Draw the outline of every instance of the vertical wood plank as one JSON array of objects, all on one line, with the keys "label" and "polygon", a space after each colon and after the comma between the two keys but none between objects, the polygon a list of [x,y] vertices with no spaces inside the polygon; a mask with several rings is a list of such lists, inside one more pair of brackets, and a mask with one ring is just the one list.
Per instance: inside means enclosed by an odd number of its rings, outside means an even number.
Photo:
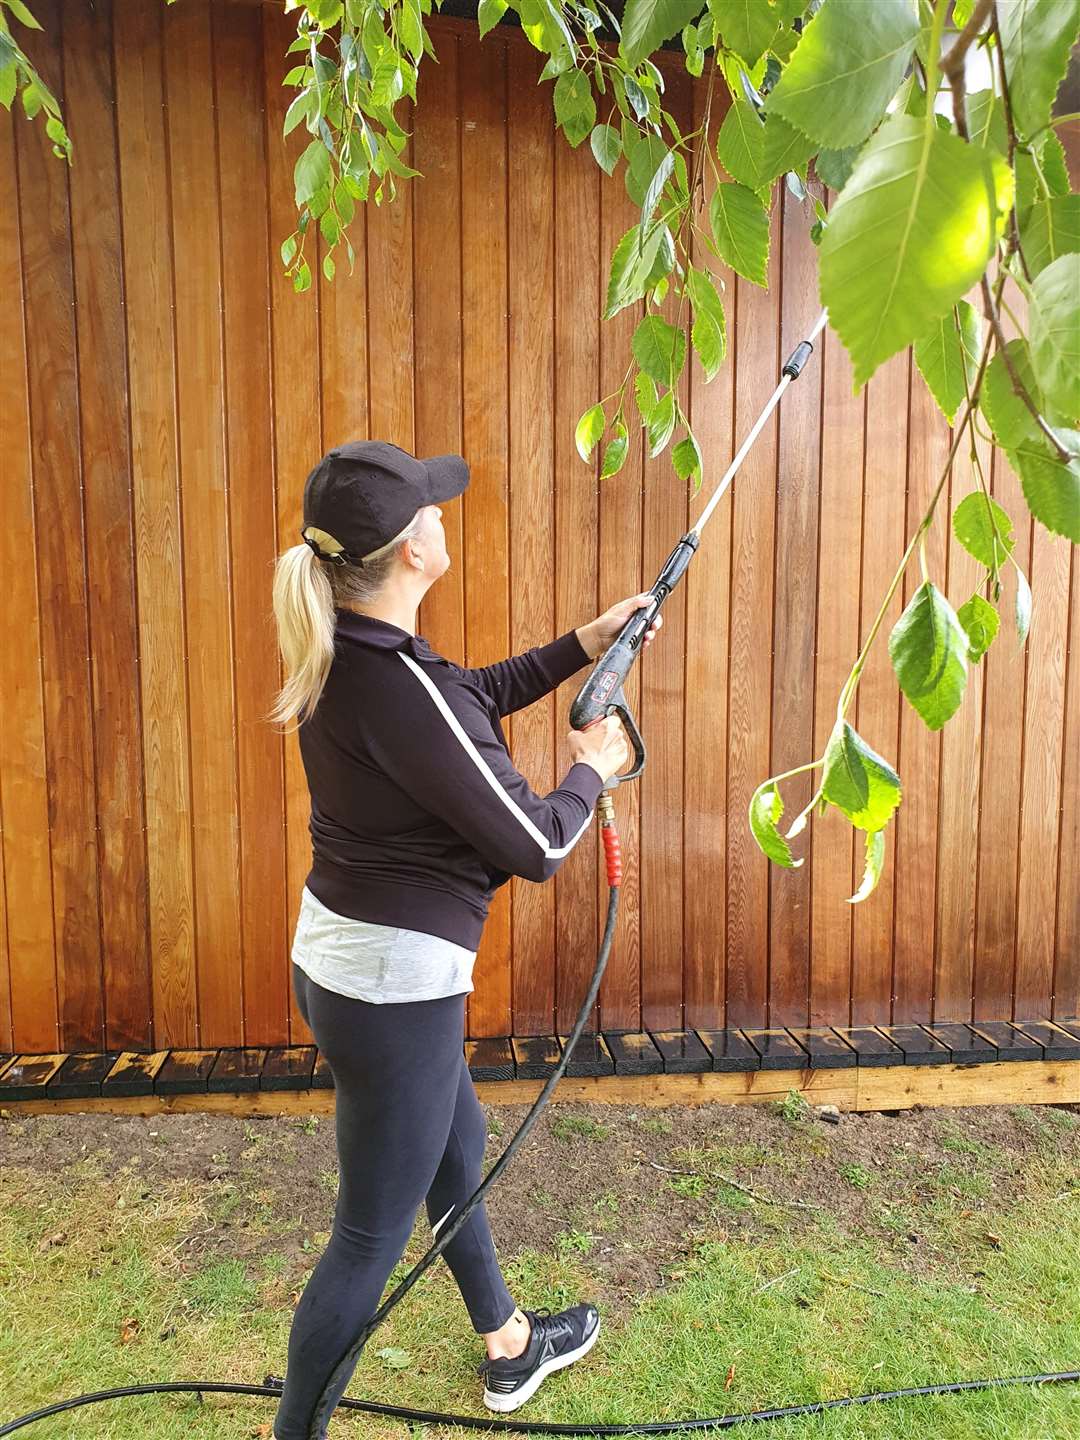
[{"label": "vertical wood plank", "polygon": [[120,205],[112,66],[112,3],[92,8],[69,4],[64,9],[66,118],[71,133],[80,137],[76,163],[70,171],[71,235],[78,334],[78,374],[87,555],[95,750],[94,761],[100,865],[105,1048],[143,1048],[151,1043],[151,957],[148,930],[143,761],[140,736],[138,621],[131,502],[131,475]]},{"label": "vertical wood plank", "polygon": [[[723,1028],[726,958],[725,928],[717,900],[727,892],[727,694],[731,544],[731,496],[714,510],[702,534],[700,552],[685,576],[687,637],[685,691],[686,752],[683,794],[684,826],[685,1025],[689,1028]],[[736,369],[731,354],[709,383],[694,351],[690,354],[691,423],[705,458],[701,491],[690,500],[690,522],[695,522],[735,452],[732,419]],[[730,321],[734,291],[734,276],[696,236],[692,238],[694,266],[711,273]],[[700,78],[693,86],[693,129],[701,128],[709,83]],[[704,215],[717,184],[711,165],[705,164],[702,178]],[[724,111],[715,92],[708,143],[714,144]]]},{"label": "vertical wood plank", "polygon": [[[938,865],[938,803],[941,745],[941,734],[930,731],[912,706],[900,699],[900,740],[897,759],[903,798],[891,824],[895,827],[894,868],[895,907],[892,1022],[901,1023],[925,1018],[934,983],[935,905]],[[926,511],[946,461],[951,437],[949,427],[920,375],[912,371],[908,437],[908,491],[904,541],[905,547]],[[944,492],[924,540],[929,573],[944,582],[948,536],[947,496]],[[902,585],[902,600],[905,607],[922,582],[917,556],[912,558]]]},{"label": "vertical wood plank", "polygon": [[[650,747],[649,760],[641,780],[641,902],[642,1024],[648,1029],[665,1030],[682,1028],[682,986],[684,957],[682,804],[684,769],[684,725],[686,629],[686,589],[683,583],[666,602],[661,639],[639,663],[642,671],[642,702],[638,721]],[[654,579],[689,522],[688,485],[675,474],[671,452],[683,429],[678,423],[671,443],[656,459],[644,458],[643,565],[646,586]],[[690,78],[682,67],[665,65],[665,104],[685,134],[690,129],[692,109]],[[679,305],[670,289],[658,311],[671,325],[679,321]],[[689,376],[685,367],[675,387],[679,407],[686,412],[689,401]],[[689,309],[685,306],[681,321],[689,350]]]},{"label": "vertical wood plank", "polygon": [[[388,198],[388,184],[381,207],[369,200],[367,207],[367,251],[369,425],[371,438],[385,440],[416,454],[414,389],[416,356],[414,343],[413,210],[415,195],[413,180],[396,180],[398,194],[391,203]],[[416,126],[410,106],[402,110],[402,128],[412,132]],[[411,166],[414,140],[410,139],[401,157]]]},{"label": "vertical wood plank", "polygon": [[[644,436],[627,370],[632,357],[631,338],[645,308],[641,301],[600,324],[600,390],[604,395],[620,391],[629,444],[627,458],[621,471],[599,483],[598,605],[604,608],[652,582],[644,579],[642,567],[642,507]],[[615,787],[614,803],[623,861],[618,920],[598,997],[603,1030],[639,1030],[641,1023],[641,789],[639,781]],[[601,263],[596,304],[601,314],[605,308],[610,259],[621,237],[640,219],[640,209],[629,200],[621,166],[613,177],[601,177],[599,236]],[[601,940],[610,898],[605,866],[597,865],[597,948]],[[642,666],[634,665],[624,687],[631,712],[641,720]]]},{"label": "vertical wood plank", "polygon": [[[967,687],[960,708],[942,730],[938,844],[939,876],[937,895],[937,980],[935,990],[935,1018],[946,1021],[971,1019],[973,1012],[980,794],[980,766],[983,723],[983,692],[985,671],[982,664],[969,666]],[[970,456],[970,443],[966,436],[955,462],[948,491],[948,505],[940,504],[938,522],[947,545],[947,569],[937,581],[955,610],[959,610],[979,584],[986,571],[955,539],[951,520],[957,505],[978,487],[976,467]],[[976,453],[988,486],[991,478],[991,446],[976,435]]]},{"label": "vertical wood plank", "polygon": [[[780,402],[778,421],[778,465],[773,652],[771,773],[778,773],[813,760],[814,683],[820,478],[819,471],[823,374],[819,345],[814,356]],[[811,869],[806,865],[790,871],[770,864],[770,919],[769,1016],[771,1025],[806,1024],[809,1002]],[[777,188],[782,225],[782,248],[775,261],[781,271],[780,363],[811,330],[820,313],[817,282],[817,251],[809,235],[811,201],[798,202],[781,180]],[[794,817],[808,802],[821,777],[819,770],[787,780],[783,788],[787,816]]]},{"label": "vertical wood plank", "polygon": [[208,0],[195,0],[165,11],[166,105],[173,226],[177,367],[177,410],[184,555],[184,591],[187,622],[198,1006],[191,1041],[207,1047],[223,1044],[242,1027],[243,997],[240,939],[239,851],[234,673],[225,438],[219,189]]},{"label": "vertical wood plank", "polygon": [[[540,62],[519,45],[509,49],[509,124],[510,469],[514,486],[511,505],[511,637],[514,654],[553,638],[554,511],[553,490],[553,257],[554,235],[553,193],[554,135],[549,91],[538,86]],[[550,1033],[554,1022],[554,888],[513,877],[513,1015],[515,1035]],[[538,793],[545,794],[557,783],[553,755],[554,698],[548,696],[512,717],[510,730],[513,761]]]},{"label": "vertical wood plank", "polygon": [[8,307],[9,321],[0,327],[0,432],[4,437],[4,481],[0,488],[0,566],[4,579],[5,613],[11,634],[18,634],[20,643],[0,645],[0,803],[6,912],[4,961],[0,969],[0,985],[10,996],[1,1015],[0,1045],[9,1052],[46,1053],[57,1045],[57,986],[50,856],[49,801],[46,767],[44,696],[42,690],[42,619],[36,560],[37,540],[35,517],[25,329],[30,320],[22,257],[15,130],[26,117],[5,112],[0,118],[0,184],[10,203],[0,207],[0,276]]},{"label": "vertical wood plank", "polygon": [[[449,31],[437,35],[438,64],[421,67],[413,127],[413,165],[423,176],[403,183],[411,188],[414,211],[415,413],[415,452],[421,456],[462,452],[461,271],[461,194],[457,34]],[[451,566],[426,596],[421,608],[421,631],[436,651],[459,665],[464,659],[464,557],[468,542],[464,533],[462,497],[440,503]]]},{"label": "vertical wood plank", "polygon": [[[729,740],[727,946],[727,1025],[768,1025],[769,862],[755,844],[747,820],[749,801],[755,787],[768,776],[772,661],[773,570],[777,460],[777,419],[775,411],[760,433],[732,486],[732,580],[728,728]],[[735,444],[741,444],[776,385],[779,373],[779,204],[774,202],[770,218],[770,293],[740,278],[735,287],[734,358],[737,369],[735,408]]]},{"label": "vertical wood plank", "polygon": [[[982,814],[979,843],[974,1018],[1012,1018],[1015,968],[1019,828],[1026,650],[1019,647],[1015,626],[1015,572],[1010,565],[1003,570],[1003,593],[998,607],[1001,617],[1000,633],[981,664],[986,667],[982,767]],[[1015,541],[1013,556],[1026,575],[1030,573],[1030,516],[1020,483],[1000,450],[993,457],[992,494],[1013,521]]]},{"label": "vertical wood plank", "polygon": [[1071,559],[1069,542],[1032,520],[1030,579],[1033,597],[1031,629],[1027,644],[1028,655],[1023,730],[1022,790],[1020,807],[1018,900],[1016,931],[1015,1015],[1019,1018],[1034,1018],[1051,1013],[1056,937],[1058,851],[1061,815],[1062,752],[1065,691],[1065,647],[1062,639],[1067,634]]},{"label": "vertical wood plank", "polygon": [[[100,901],[94,782],[94,726],[89,659],[90,644],[80,450],[79,403],[67,164],[59,162],[40,122],[15,127],[27,321],[25,336],[32,453],[36,550],[42,598],[41,634],[54,919],[58,942],[56,954],[58,1042],[66,1051],[100,1046],[104,1024]],[[28,51],[43,79],[63,106],[61,9],[56,0],[47,0],[38,13],[43,32],[27,32]]]},{"label": "vertical wood plank", "polygon": [[[280,245],[296,226],[293,180],[294,163],[309,137],[302,126],[283,138],[282,127],[291,92],[281,85],[286,51],[296,32],[295,17],[265,6],[262,14],[263,34],[262,81],[264,92],[269,199],[270,305],[277,538],[278,552],[299,544],[305,478],[324,451],[320,417],[319,313],[320,288],[297,295],[280,262]],[[311,868],[310,798],[294,727],[279,739],[284,751],[284,812],[286,855],[286,941],[291,950],[303,884]],[[297,1008],[290,984],[285,997],[292,1044],[309,1043],[311,1034]],[[314,274],[319,272],[319,255],[309,235],[305,252]]]},{"label": "vertical wood plank", "polygon": [[[459,55],[461,174],[463,452],[470,465],[470,484],[463,498],[464,533],[467,539],[461,561],[465,579],[466,663],[471,666],[493,663],[509,655],[510,566],[508,441],[507,146],[507,46],[493,35],[480,44],[462,44]],[[505,884],[493,898],[474,968],[474,989],[469,998],[469,1034],[474,1037],[511,1034],[511,885]]]},{"label": "vertical wood plank", "polygon": [[114,4],[114,44],[119,144],[137,567],[142,738],[146,784],[148,872],[155,1046],[193,1043],[196,994],[188,700],[175,399],[172,263],[172,222],[167,184],[167,155],[163,123],[162,12],[126,0]]},{"label": "vertical wood plank", "polygon": [[[861,604],[863,637],[867,634],[891,581],[905,544],[904,523],[907,459],[907,425],[911,355],[907,350],[883,364],[868,383]],[[891,825],[886,829],[885,870],[874,894],[854,908],[852,1024],[888,1023],[892,990],[892,922],[895,879],[895,834]],[[899,737],[899,692],[888,652],[888,637],[901,611],[899,593],[893,598],[867,662],[856,697],[857,717],[849,715],[866,744],[896,766]],[[860,874],[864,859],[864,837],[861,831],[856,837],[856,871]]]},{"label": "vertical wood plank", "polygon": [[1080,882],[1077,877],[1076,857],[1080,854],[1080,677],[1080,580],[1075,550],[1072,555],[1069,624],[1067,636],[1067,668],[1063,736],[1061,830],[1058,851],[1057,904],[1057,932],[1052,1015],[1056,1019],[1080,1014]]},{"label": "vertical wood plank", "polygon": [[[821,336],[818,359],[823,375],[819,541],[821,557],[827,557],[818,574],[814,719],[814,751],[823,754],[834,725],[841,688],[857,656],[861,642],[859,588],[861,561],[866,392],[855,395],[851,362],[838,336],[828,326]],[[831,809],[825,815],[812,818],[808,845],[796,844],[797,853],[806,855],[811,874],[811,924],[810,1025],[850,1022],[853,910],[845,901],[851,895],[854,846],[852,829],[841,815]]]},{"label": "vertical wood plank", "polygon": [[283,747],[265,715],[278,683],[278,661],[270,597],[272,565],[276,552],[270,317],[268,307],[270,250],[266,223],[252,225],[251,215],[266,216],[268,207],[262,57],[262,21],[257,9],[215,6],[213,17],[213,50],[217,111],[230,117],[218,130],[223,269],[224,377],[227,412],[227,460],[238,762],[238,808],[240,843],[240,941],[244,1006],[242,1032],[229,1031],[220,1044],[277,1045],[289,1043],[287,994],[290,983],[285,916],[285,833],[282,823],[267,824],[268,797],[279,807],[283,789]]},{"label": "vertical wood plank", "polygon": [[[596,447],[591,464],[585,465],[577,451],[574,435],[579,415],[601,397],[599,366],[599,294],[601,260],[598,249],[600,171],[586,142],[572,149],[561,134],[556,137],[554,181],[557,224],[555,232],[554,285],[556,374],[554,422],[555,494],[555,633],[559,635],[588,622],[598,613],[597,574],[598,477],[601,446]],[[598,826],[594,821],[555,876],[556,928],[556,1033],[566,1035],[572,1027],[587,990],[596,959],[593,939],[597,930]],[[557,781],[571,767],[565,737],[569,729],[569,708],[588,670],[584,668],[554,692],[554,736]],[[586,1023],[586,1029],[598,1029],[598,1003]]]}]

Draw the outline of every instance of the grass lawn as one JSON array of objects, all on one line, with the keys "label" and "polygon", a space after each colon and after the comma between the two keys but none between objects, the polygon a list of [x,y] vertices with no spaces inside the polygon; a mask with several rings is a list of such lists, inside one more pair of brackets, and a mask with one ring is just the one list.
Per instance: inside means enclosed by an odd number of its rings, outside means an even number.
[{"label": "grass lawn", "polygon": [[[832,1126],[792,1098],[775,1107],[642,1108],[554,1103],[493,1194],[488,1211],[508,1282],[519,1303],[536,1308],[594,1299],[604,1316],[602,1338],[583,1363],[551,1378],[514,1419],[611,1423],[712,1415],[951,1380],[1080,1368],[1080,1107],[995,1107],[846,1116]],[[58,1399],[112,1386],[189,1378],[260,1383],[267,1372],[283,1374],[292,1308],[329,1235],[337,1180],[330,1119],[75,1115],[26,1117],[0,1111],[0,1422]],[[763,1440],[1076,1440],[1080,1435],[1080,1384],[914,1399],[752,1427]],[[370,1342],[348,1392],[366,1399],[486,1416],[474,1367],[484,1354],[448,1272],[436,1265]],[[130,1397],[74,1412],[20,1431],[35,1440],[259,1440],[270,1435],[273,1399],[210,1395]],[[404,1437],[409,1426],[339,1409],[329,1431],[334,1440]],[[492,1161],[526,1112],[525,1107],[487,1107]],[[427,1247],[428,1227],[419,1221],[395,1280]],[[433,1440],[468,1433],[418,1426]]]}]

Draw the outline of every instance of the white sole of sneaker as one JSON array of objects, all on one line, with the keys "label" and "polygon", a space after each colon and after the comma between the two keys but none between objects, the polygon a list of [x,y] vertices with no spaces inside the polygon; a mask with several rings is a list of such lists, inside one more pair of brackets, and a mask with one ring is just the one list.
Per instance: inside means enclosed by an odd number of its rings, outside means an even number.
[{"label": "white sole of sneaker", "polygon": [[541,1366],[520,1389],[509,1395],[494,1394],[485,1387],[483,1398],[486,1408],[502,1413],[511,1412],[527,1401],[536,1391],[548,1375],[575,1362],[586,1354],[597,1340],[600,1330],[599,1318],[596,1327],[588,1339],[577,1349],[561,1356],[554,1357]]}]

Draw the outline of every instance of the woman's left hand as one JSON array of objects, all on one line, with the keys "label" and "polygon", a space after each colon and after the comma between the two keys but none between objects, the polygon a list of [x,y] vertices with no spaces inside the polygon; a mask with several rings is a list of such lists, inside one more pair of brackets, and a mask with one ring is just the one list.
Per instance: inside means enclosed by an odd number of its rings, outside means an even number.
[{"label": "woman's left hand", "polygon": [[[580,628],[577,632],[583,647],[591,659],[595,659],[613,643],[630,617],[653,600],[652,592],[645,592],[627,598],[615,604],[589,624]],[[643,638],[643,649],[652,643],[663,623],[663,615],[657,614]]]}]

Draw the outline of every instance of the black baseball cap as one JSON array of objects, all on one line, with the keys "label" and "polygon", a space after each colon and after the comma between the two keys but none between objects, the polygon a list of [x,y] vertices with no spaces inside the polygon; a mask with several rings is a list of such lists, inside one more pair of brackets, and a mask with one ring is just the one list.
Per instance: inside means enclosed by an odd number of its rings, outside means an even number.
[{"label": "black baseball cap", "polygon": [[469,483],[469,467],[462,456],[450,453],[422,460],[386,441],[353,441],[334,448],[321,458],[304,483],[302,538],[319,557],[339,564],[362,565],[362,558],[387,545],[424,506],[457,497]]}]

